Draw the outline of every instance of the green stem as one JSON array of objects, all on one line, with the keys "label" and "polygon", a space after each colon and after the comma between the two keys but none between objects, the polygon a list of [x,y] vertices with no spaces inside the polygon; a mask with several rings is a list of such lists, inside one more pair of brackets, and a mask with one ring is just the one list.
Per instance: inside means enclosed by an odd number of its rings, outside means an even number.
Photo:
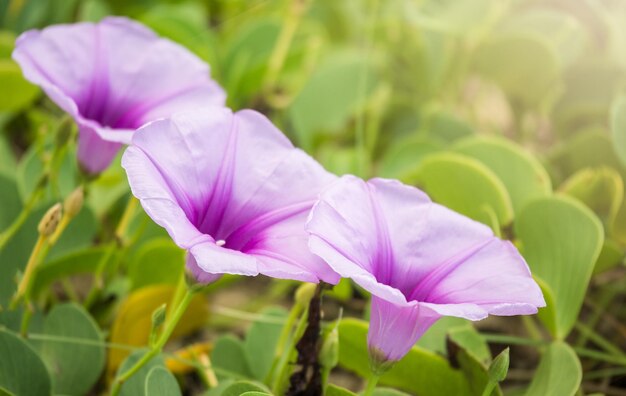
[{"label": "green stem", "polygon": [[371,396],[378,382],[379,378],[380,377],[376,375],[372,375],[370,378],[368,378],[366,386],[364,391],[362,395],[365,396]]},{"label": "green stem", "polygon": [[175,328],[194,297],[195,291],[190,288],[188,288],[180,303],[176,309],[172,318],[167,322],[163,332],[154,346],[137,362],[129,369],[116,378],[112,386],[111,395],[118,395],[122,385],[126,381],[139,371],[144,365],[161,352],[164,346],[169,339]]},{"label": "green stem", "polygon": [[611,354],[617,357],[626,358],[626,354],[618,347],[614,345],[609,341],[601,335],[596,332],[591,328],[580,322],[575,323],[575,327],[579,332],[587,337],[593,342],[610,354]]},{"label": "green stem", "polygon": [[284,353],[277,367],[277,374],[274,379],[273,390],[275,395],[280,395],[284,394],[284,388],[291,369],[291,367],[288,363],[290,359],[294,354],[295,345],[302,335],[303,334],[308,322],[308,307],[303,310],[297,325],[297,326],[286,353]]},{"label": "green stem", "polygon": [[281,70],[287,57],[288,51],[302,16],[308,5],[308,1],[292,0],[281,31],[269,60],[264,84],[266,92],[271,95]]},{"label": "green stem", "polygon": [[378,0],[370,0],[370,21],[369,25],[370,29],[368,33],[367,42],[368,45],[365,49],[364,62],[362,70],[360,74],[358,87],[359,97],[363,99],[363,103],[359,103],[360,108],[359,113],[355,120],[355,143],[357,151],[357,162],[356,167],[359,176],[365,176],[370,171],[366,169],[369,162],[369,156],[366,138],[365,125],[365,105],[364,107],[367,91],[367,78],[370,54],[370,47],[374,40],[375,24],[375,20],[377,16]]},{"label": "green stem", "polygon": [[284,355],[285,348],[289,342],[291,333],[295,323],[302,312],[303,308],[300,304],[294,304],[285,323],[284,324],[279,337],[272,365],[266,380],[270,381],[277,378],[279,365]]},{"label": "green stem", "polygon": [[43,194],[44,189],[41,187],[37,187],[33,192],[30,197],[28,201],[24,206],[18,216],[9,227],[0,234],[0,252],[8,242],[8,241],[12,239],[13,237],[22,226],[29,216]]},{"label": "green stem", "polygon": [[543,339],[543,338],[539,329],[531,316],[522,316],[521,319],[524,326],[530,337],[535,340],[539,340]]},{"label": "green stem", "polygon": [[26,303],[29,304],[29,293],[31,281],[42,249],[45,245],[47,238],[40,234],[35,245],[32,250],[24,272],[12,301],[10,305],[10,309],[16,309],[22,299],[25,299]]},{"label": "green stem", "polygon": [[103,275],[109,261],[122,241],[132,218],[138,205],[138,200],[131,195],[126,207],[114,234],[114,239],[108,243],[108,247],[105,254],[99,261],[94,274],[94,284],[86,298],[83,305],[88,309],[91,307],[100,293],[104,285]]}]

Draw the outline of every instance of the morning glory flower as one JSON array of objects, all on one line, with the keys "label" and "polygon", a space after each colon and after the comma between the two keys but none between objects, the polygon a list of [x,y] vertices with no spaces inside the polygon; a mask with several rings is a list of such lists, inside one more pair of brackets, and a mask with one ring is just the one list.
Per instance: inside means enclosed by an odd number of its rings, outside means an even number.
[{"label": "morning glory flower", "polygon": [[371,316],[368,337],[370,356],[377,370],[381,370],[404,356],[426,330],[443,316],[452,316],[475,320],[483,319],[489,315],[515,315],[536,313],[538,307],[546,306],[540,289],[531,276],[527,264],[513,245],[494,236],[490,228],[432,202],[426,194],[417,189],[392,180],[374,179],[367,182],[353,176],[344,176],[325,190],[311,212],[306,228],[311,235],[309,243],[312,252],[324,259],[342,277],[350,278],[372,294]]},{"label": "morning glory flower", "polygon": [[84,171],[96,175],[107,167],[123,144],[129,144],[134,130],[148,122],[190,108],[225,104],[225,94],[215,81],[211,80],[208,66],[200,59],[178,44],[158,37],[149,29],[128,19],[119,17],[108,17],[97,23],[82,23],[52,26],[42,30],[32,30],[24,33],[17,39],[13,57],[21,67],[26,78],[33,83],[39,85],[53,101],[73,118],[79,126],[78,159]]},{"label": "morning glory flower", "polygon": [[310,253],[307,246],[308,236],[304,228],[305,221],[321,190],[337,178],[323,169],[315,160],[297,148],[264,116],[254,111],[246,110],[234,113],[222,106],[205,111],[178,114],[169,119],[156,121],[139,129],[133,137],[132,144],[123,155],[122,165],[126,170],[132,191],[152,219],[167,230],[177,245],[188,251],[187,265],[201,283],[215,279],[215,274],[266,275],[272,277],[312,282],[324,281],[335,284],[339,277],[322,260]]}]

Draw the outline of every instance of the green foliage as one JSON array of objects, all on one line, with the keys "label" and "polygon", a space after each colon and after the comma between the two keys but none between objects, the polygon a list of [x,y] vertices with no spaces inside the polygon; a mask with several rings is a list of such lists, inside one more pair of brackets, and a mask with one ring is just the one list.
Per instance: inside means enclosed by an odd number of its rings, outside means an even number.
[{"label": "green foliage", "polygon": [[261,394],[269,394],[269,390],[263,385],[259,383],[251,381],[239,381],[230,385],[224,389],[220,395],[223,396],[239,396],[247,393],[248,392],[257,392]]},{"label": "green foliage", "polygon": [[[452,368],[444,358],[436,354],[415,346],[405,357],[398,362],[386,373],[380,379],[381,384],[392,386],[416,394],[426,393],[434,396],[441,395],[472,395],[470,386],[462,372]],[[343,319],[339,326],[340,350],[339,365],[366,378],[370,375],[366,337],[368,327],[366,322],[353,319]]]},{"label": "green foliage", "polygon": [[300,143],[306,148],[312,146],[312,140],[316,135],[326,133],[335,133],[343,127],[354,112],[364,105],[363,101],[371,90],[374,77],[370,64],[364,56],[347,51],[328,58],[311,77],[294,101],[290,109],[290,115]]},{"label": "green foliage", "polygon": [[[436,201],[485,224],[520,248],[548,303],[523,329],[513,317],[475,324],[459,318],[442,317],[381,380],[374,396],[427,395],[481,395],[489,382],[499,382],[491,394],[530,395],[572,395],[604,382],[619,389],[620,334],[612,323],[625,321],[623,280],[626,255],[626,54],[626,6],[619,1],[442,0],[400,1],[310,1],[96,0],[52,2],[26,0],[0,3],[0,234],[19,223],[0,254],[0,395],[109,393],[110,379],[136,362],[144,351],[127,356],[130,350],[150,346],[167,325],[171,307],[161,308],[157,326],[152,327],[154,310],[172,302],[175,287],[184,272],[184,251],[138,207],[120,236],[115,233],[131,193],[119,156],[99,177],[87,180],[76,165],[76,136],[57,147],[57,126],[62,125],[63,111],[26,79],[11,56],[17,36],[28,29],[78,21],[96,21],[111,14],[131,17],[193,52],[210,65],[211,75],[226,91],[230,108],[255,108],[270,118],[286,135],[335,174],[396,178],[423,189]],[[229,275],[195,297],[165,350],[122,386],[122,395],[270,395],[267,384],[286,315],[283,309],[266,307],[292,303],[293,283],[246,279],[236,284]],[[324,295],[323,335],[344,309],[339,331],[339,365],[348,387],[339,387],[331,374],[326,395],[353,396],[370,374],[366,342],[367,323],[350,317],[367,315],[366,292],[345,279]],[[18,335],[26,309],[8,307],[37,239],[37,224],[48,207],[65,199],[80,183],[86,188],[85,205],[34,270],[32,289],[33,314],[26,339]],[[507,380],[491,355],[497,337],[530,345],[528,353],[512,348],[510,370],[528,370],[537,351],[543,355],[532,379]],[[85,295],[102,281],[103,291],[83,309]],[[554,340],[547,346],[528,339],[545,333],[543,326]],[[205,391],[211,381],[207,361],[212,365],[220,385]],[[586,323],[594,333],[576,333],[576,322]],[[102,278],[93,276],[104,262]],[[209,304],[219,306],[209,318]],[[289,360],[286,371],[298,367]]]},{"label": "green foliage", "polygon": [[135,290],[151,284],[168,284],[175,285],[177,281],[182,275],[184,268],[184,251],[175,245],[171,240],[158,238],[143,244],[140,249],[136,252],[134,258],[129,264],[128,276],[131,283],[131,289]]},{"label": "green foliage", "polygon": [[[161,381],[171,382],[170,379],[163,380],[162,374],[157,373],[157,377],[152,379],[148,378],[153,374],[153,370],[159,368],[166,371],[163,356],[159,355],[149,360],[135,375],[134,375],[122,385],[120,393],[121,396],[150,396],[153,394],[149,392],[155,384],[151,384],[152,381],[162,382]],[[140,360],[147,351],[145,350],[139,350],[134,352],[126,358],[119,368],[117,373],[123,373],[132,367],[136,362]]]},{"label": "green foliage", "polygon": [[551,291],[555,302],[543,309],[543,319],[555,338],[564,339],[569,333],[577,319],[586,290],[603,242],[603,232],[601,224],[592,212],[580,204],[564,197],[550,197],[537,199],[526,206],[516,220],[515,229],[522,242],[522,251],[534,275],[544,281]]},{"label": "green foliage", "polygon": [[503,184],[493,172],[479,161],[462,155],[451,153],[441,153],[432,155],[423,160],[413,179],[419,185],[423,187],[433,200],[476,220],[498,228],[499,224],[505,225],[511,222],[513,215],[511,200],[506,189]]},{"label": "green foliage", "polygon": [[0,95],[0,112],[11,112],[20,110],[29,105],[39,94],[39,89],[25,80],[22,76],[21,68],[11,60],[0,59],[0,84],[6,92],[11,92],[11,95]]},{"label": "green foliage", "polygon": [[16,395],[47,395],[51,394],[51,382],[45,366],[41,359],[29,345],[16,335],[4,329],[0,329],[0,366],[0,389]]},{"label": "green foliage", "polygon": [[178,396],[182,395],[181,391],[175,377],[166,369],[159,366],[154,366],[148,373],[145,380],[145,396]]},{"label": "green foliage", "polygon": [[455,151],[476,159],[484,164],[499,177],[509,193],[514,210],[517,214],[527,202],[535,198],[549,195],[551,191],[551,182],[547,173],[539,161],[520,147],[506,139],[494,137],[479,137],[473,136],[458,142],[454,145]]},{"label": "green foliage", "polygon": [[[45,317],[43,332],[50,337],[42,341],[40,349],[41,357],[48,367],[52,381],[52,392],[59,394],[78,395],[87,393],[98,379],[103,371],[105,363],[105,352],[103,344],[104,339],[96,323],[82,307],[74,304],[63,304],[55,306],[51,312]],[[57,339],[72,340],[73,342],[61,341]]]},{"label": "green foliage", "polygon": [[[248,330],[246,336],[243,346],[251,372],[255,378],[261,381],[265,379],[268,374],[271,367],[281,330],[283,325],[276,323],[268,323],[262,320],[253,323]],[[263,316],[269,318],[285,318],[286,314],[283,309],[275,308],[269,308],[262,312]]]},{"label": "green foliage", "polygon": [[556,395],[571,396],[577,393],[582,377],[582,371],[580,362],[575,353],[569,345],[563,342],[558,341],[551,344],[546,350],[538,367],[531,384],[525,395],[530,396]]},{"label": "green foliage", "polygon": [[326,388],[326,392],[325,395],[328,396],[356,396],[356,393],[350,391],[344,388],[342,388],[332,384],[331,384]]},{"label": "green foliage", "polygon": [[625,166],[626,166],[626,96],[622,96],[616,99],[612,107],[611,116],[611,126],[613,142],[613,147]]}]

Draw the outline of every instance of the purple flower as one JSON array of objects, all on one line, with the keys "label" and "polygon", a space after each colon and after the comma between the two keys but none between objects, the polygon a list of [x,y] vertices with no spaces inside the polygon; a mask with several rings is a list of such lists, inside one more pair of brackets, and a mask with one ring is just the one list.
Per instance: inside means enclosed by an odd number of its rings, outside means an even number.
[{"label": "purple flower", "polygon": [[222,273],[253,275],[262,274],[273,277],[315,282],[320,279],[335,284],[339,277],[322,260],[310,253],[307,246],[308,236],[304,228],[305,220],[322,188],[333,182],[336,178],[305,153],[293,147],[289,140],[263,116],[256,112],[247,110],[233,114],[229,109],[217,107],[209,111],[178,114],[167,120],[155,121],[138,130],[122,159],[122,166],[126,169],[132,191],[152,219],[167,230],[175,243],[189,252],[187,265],[200,282],[209,282]]},{"label": "purple flower", "polygon": [[323,259],[341,276],[351,278],[372,294],[371,320],[368,338],[370,354],[375,365],[380,369],[404,356],[426,330],[442,316],[453,316],[474,320],[484,319],[488,314],[501,315],[533,314],[545,303],[540,289],[531,276],[527,264],[512,244],[495,237],[489,228],[431,201],[427,195],[419,190],[391,180],[373,179],[367,182],[352,176],[344,176],[324,191],[311,213],[305,229],[311,234],[309,245],[312,251]]},{"label": "purple flower", "polygon": [[122,144],[129,144],[134,130],[148,122],[189,108],[224,104],[226,94],[210,77],[208,65],[184,48],[168,40],[157,37],[152,31],[141,25],[125,18],[113,17],[103,19],[100,23],[82,23],[52,26],[41,31],[33,30],[24,33],[17,40],[13,57],[21,67],[26,78],[41,87],[56,104],[73,117],[79,127],[78,158],[83,170],[96,175],[109,165]]}]

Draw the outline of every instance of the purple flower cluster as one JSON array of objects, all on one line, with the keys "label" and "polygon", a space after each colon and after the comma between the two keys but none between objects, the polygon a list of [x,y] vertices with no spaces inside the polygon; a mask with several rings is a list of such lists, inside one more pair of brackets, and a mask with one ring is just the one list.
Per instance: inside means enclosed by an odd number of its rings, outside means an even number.
[{"label": "purple flower cluster", "polygon": [[87,172],[97,174],[107,167],[122,144],[130,144],[122,159],[132,191],[150,217],[166,229],[176,244],[187,251],[187,265],[199,282],[211,282],[223,274],[258,275],[312,282],[337,283],[340,277],[350,278],[372,294],[371,322],[368,338],[371,357],[381,367],[402,358],[425,331],[443,315],[479,320],[490,314],[499,315],[533,314],[546,303],[523,258],[511,243],[500,240],[487,227],[431,201],[424,192],[392,180],[374,179],[367,182],[353,176],[336,177],[323,169],[314,159],[295,147],[266,117],[249,109],[235,113],[224,107],[224,91],[210,78],[208,66],[184,48],[160,37],[137,23],[121,18],[108,18],[97,24],[87,23],[56,26],[20,35],[13,55],[30,81],[39,85],[56,104],[73,117],[79,127],[78,161]]}]

